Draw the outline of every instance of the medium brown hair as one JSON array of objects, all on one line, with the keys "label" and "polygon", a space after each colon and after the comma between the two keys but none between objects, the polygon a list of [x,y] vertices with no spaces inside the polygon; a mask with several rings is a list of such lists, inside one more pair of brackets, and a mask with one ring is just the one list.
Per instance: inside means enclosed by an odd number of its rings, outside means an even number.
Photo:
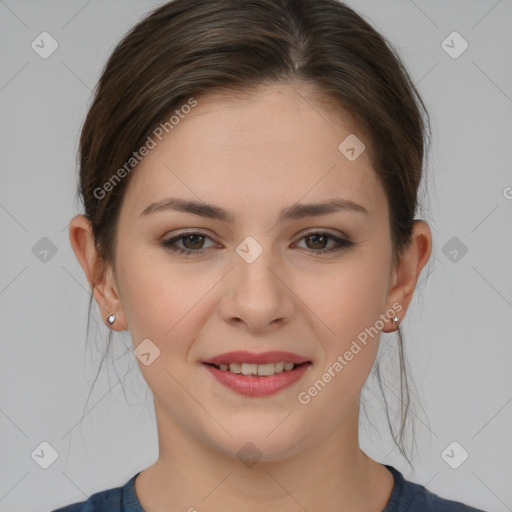
[{"label": "medium brown hair", "polygon": [[[84,213],[90,223],[99,255],[105,264],[114,265],[117,227],[120,209],[126,188],[134,171],[128,174],[99,199],[97,192],[152,134],[153,130],[189,99],[216,91],[243,92],[265,84],[303,82],[312,86],[320,95],[352,116],[369,149],[373,168],[383,186],[389,206],[393,254],[395,263],[410,240],[418,204],[418,193],[426,149],[430,140],[430,124],[427,111],[399,56],[390,43],[359,15],[341,1],[333,0],[173,0],[152,11],[126,34],[107,61],[95,90],[94,97],[81,132],[79,155],[79,195],[83,201]],[[402,454],[409,460],[402,444],[405,425],[410,404],[401,328],[398,332],[399,347],[401,403],[399,436],[393,431],[385,399],[389,425],[394,439]],[[376,370],[380,381],[378,360]],[[89,319],[93,294],[89,306]]]}]

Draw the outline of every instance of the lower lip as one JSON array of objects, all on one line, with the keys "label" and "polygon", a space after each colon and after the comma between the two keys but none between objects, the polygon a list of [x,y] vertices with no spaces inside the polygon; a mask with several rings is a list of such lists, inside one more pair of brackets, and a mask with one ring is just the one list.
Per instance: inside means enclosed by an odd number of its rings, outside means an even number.
[{"label": "lower lip", "polygon": [[267,396],[275,393],[290,386],[299,380],[307,370],[311,363],[304,363],[289,371],[284,371],[278,374],[271,376],[247,376],[227,371],[221,370],[211,365],[203,363],[206,369],[222,384],[240,394],[247,396]]}]

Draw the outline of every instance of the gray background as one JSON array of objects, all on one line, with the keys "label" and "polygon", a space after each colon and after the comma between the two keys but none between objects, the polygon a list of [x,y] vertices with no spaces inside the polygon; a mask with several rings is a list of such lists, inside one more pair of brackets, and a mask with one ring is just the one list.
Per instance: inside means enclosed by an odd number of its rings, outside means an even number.
[{"label": "gray background", "polygon": [[[1,61],[0,77],[1,155],[0,221],[1,225],[0,284],[1,355],[0,360],[0,512],[43,511],[84,499],[92,493],[123,484],[135,473],[151,464],[159,455],[151,395],[136,366],[127,333],[114,335],[114,365],[102,369],[84,416],[85,403],[109,334],[93,302],[92,332],[86,347],[85,340],[89,286],[70,246],[67,229],[70,218],[79,211],[75,201],[76,159],[79,132],[100,70],[119,39],[145,12],[163,3],[154,1],[0,1]],[[414,1],[353,0],[349,2],[394,44],[404,60],[432,115],[433,145],[428,167],[429,200],[423,213],[434,233],[434,255],[403,325],[407,355],[422,407],[415,418],[418,450],[413,471],[393,447],[376,391],[370,384],[364,391],[373,428],[362,423],[360,444],[374,459],[394,465],[409,479],[426,485],[432,492],[491,511],[512,511],[512,369],[512,269],[512,152],[512,0]],[[60,46],[45,60],[30,45],[42,31],[48,31]],[[455,30],[470,44],[459,58],[450,57],[441,44]],[[46,470],[40,467],[43,457],[37,457],[42,442],[48,442],[59,456]],[[396,357],[394,336],[382,337],[381,356]],[[456,470],[449,466],[460,463],[463,448],[470,455]],[[461,48],[459,40],[447,41],[454,51]],[[444,451],[453,441],[458,443],[453,451]],[[40,252],[53,246],[55,254]]]}]

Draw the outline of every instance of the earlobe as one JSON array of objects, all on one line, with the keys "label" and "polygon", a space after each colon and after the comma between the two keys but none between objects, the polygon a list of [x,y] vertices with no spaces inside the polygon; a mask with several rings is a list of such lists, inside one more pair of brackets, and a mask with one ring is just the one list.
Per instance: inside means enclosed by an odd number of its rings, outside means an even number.
[{"label": "earlobe", "polygon": [[71,245],[76,257],[80,264],[90,285],[102,317],[106,325],[112,329],[117,330],[122,330],[126,329],[125,322],[120,299],[114,279],[113,273],[110,267],[106,268],[99,255],[95,244],[90,221],[83,215],[77,215],[71,220],[69,228],[69,236]]},{"label": "earlobe", "polygon": [[97,302],[104,305],[105,310],[102,310],[102,316],[107,326],[113,330],[120,331],[127,329],[122,304],[117,287],[113,270],[111,266],[107,267],[100,281],[97,282],[93,290]]},{"label": "earlobe", "polygon": [[[412,299],[417,283],[420,274],[430,257],[432,246],[432,238],[430,229],[427,223],[422,220],[416,220],[414,224],[412,236],[410,242],[403,252],[401,258],[394,271],[394,283],[389,291],[386,303],[388,308],[397,303],[401,305],[401,311],[398,315],[399,321],[403,320]],[[398,328],[394,326],[393,318],[387,322],[385,332],[392,332]]]}]

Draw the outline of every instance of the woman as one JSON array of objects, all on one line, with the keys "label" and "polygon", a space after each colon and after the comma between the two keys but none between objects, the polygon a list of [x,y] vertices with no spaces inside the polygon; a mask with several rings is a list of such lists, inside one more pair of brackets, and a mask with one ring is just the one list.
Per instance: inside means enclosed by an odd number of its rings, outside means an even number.
[{"label": "woman", "polygon": [[115,331],[129,330],[140,369],[153,394],[159,439],[159,459],[132,477],[123,487],[97,492],[86,501],[58,509],[62,511],[226,511],[235,510],[455,511],[477,510],[461,503],[444,499],[405,479],[396,468],[374,461],[358,447],[359,396],[374,364],[381,332],[400,332],[420,274],[430,255],[432,242],[429,225],[415,217],[428,131],[424,106],[399,58],[381,35],[351,9],[336,0],[177,0],[163,5],[137,24],[115,49],[104,70],[82,132],[80,150],[80,190],[85,212],[71,220],[70,243],[89,281],[106,325]]}]

